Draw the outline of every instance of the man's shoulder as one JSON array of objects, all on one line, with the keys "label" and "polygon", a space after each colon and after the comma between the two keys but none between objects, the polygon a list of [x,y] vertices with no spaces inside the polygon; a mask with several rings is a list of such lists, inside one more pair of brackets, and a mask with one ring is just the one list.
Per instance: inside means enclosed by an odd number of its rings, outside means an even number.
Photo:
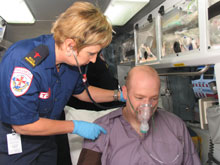
[{"label": "man's shoulder", "polygon": [[178,122],[183,123],[183,120],[179,117],[173,113],[165,110],[166,109],[159,108],[158,107],[157,114],[159,118],[163,118],[168,121],[173,122]]},{"label": "man's shoulder", "polygon": [[112,120],[121,116],[122,114],[122,108],[119,108],[115,109],[108,110],[105,112],[104,110],[103,113],[106,113],[104,115],[100,117],[95,120],[95,123],[102,125],[103,124],[105,125],[106,124],[108,125],[110,120]]},{"label": "man's shoulder", "polygon": [[165,129],[167,129],[167,131],[171,131],[174,134],[179,136],[183,136],[183,134],[182,134],[186,128],[186,126],[183,120],[179,117],[173,113],[162,109],[159,109],[157,112],[157,116],[155,118],[156,122],[160,125]]}]

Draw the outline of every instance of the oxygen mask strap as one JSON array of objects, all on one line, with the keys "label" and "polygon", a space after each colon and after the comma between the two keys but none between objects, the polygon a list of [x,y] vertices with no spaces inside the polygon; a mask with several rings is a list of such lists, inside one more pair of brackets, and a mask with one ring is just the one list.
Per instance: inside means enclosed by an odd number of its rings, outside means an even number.
[{"label": "oxygen mask strap", "polygon": [[138,114],[137,110],[136,112],[132,104],[128,95],[127,96],[128,100],[130,105],[132,109],[136,114],[137,115]]}]

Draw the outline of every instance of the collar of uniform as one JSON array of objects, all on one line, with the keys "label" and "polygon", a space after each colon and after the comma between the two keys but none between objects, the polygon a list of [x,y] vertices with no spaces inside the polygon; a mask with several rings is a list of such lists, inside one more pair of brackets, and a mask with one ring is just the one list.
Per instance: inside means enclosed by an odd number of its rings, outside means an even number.
[{"label": "collar of uniform", "polygon": [[54,68],[56,67],[56,63],[55,50],[55,41],[52,34],[50,35],[48,35],[48,37],[45,41],[45,45],[47,45],[49,50],[49,56],[45,59],[47,60],[47,64],[46,68]]}]

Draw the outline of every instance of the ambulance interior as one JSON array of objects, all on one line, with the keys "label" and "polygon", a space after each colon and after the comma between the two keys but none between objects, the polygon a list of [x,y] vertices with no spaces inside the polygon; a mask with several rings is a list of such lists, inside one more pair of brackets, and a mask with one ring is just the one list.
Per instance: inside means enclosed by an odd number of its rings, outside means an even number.
[{"label": "ambulance interior", "polygon": [[[192,138],[200,157],[202,164],[220,164],[220,110],[219,106],[220,88],[220,0],[137,0],[136,4],[144,3],[144,5],[138,7],[138,11],[123,23],[117,22],[114,24],[112,20],[113,28],[113,41],[108,47],[103,50],[103,54],[113,76],[117,79],[120,86],[124,85],[126,76],[129,69],[137,65],[149,65],[155,68],[159,73],[161,80],[161,90],[159,107],[162,107],[178,116],[184,120],[189,129],[193,132]],[[3,6],[1,3],[0,12],[0,61],[9,46],[19,40],[35,37],[42,34],[49,34],[51,25],[58,15],[71,5],[75,0],[24,0],[33,15],[34,21],[31,23],[17,23],[8,21],[1,11],[3,11]],[[97,118],[115,109],[104,110],[96,112],[87,110],[77,110],[71,107],[67,106],[65,108],[66,120],[75,118],[89,121],[93,121]],[[75,135],[68,135],[68,139],[72,164],[76,164],[77,160],[82,144],[82,138]],[[99,6],[104,13],[110,8],[111,3],[123,6],[131,10],[128,4],[132,0],[90,0],[90,2]],[[122,9],[120,13],[115,16],[122,19]],[[16,14],[15,9],[12,13]],[[18,0],[21,4],[21,0]]]}]

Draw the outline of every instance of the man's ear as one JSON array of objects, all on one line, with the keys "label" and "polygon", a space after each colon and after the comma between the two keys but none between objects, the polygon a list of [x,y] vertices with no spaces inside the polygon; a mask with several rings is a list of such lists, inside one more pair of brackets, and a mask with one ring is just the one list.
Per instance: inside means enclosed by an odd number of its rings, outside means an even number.
[{"label": "man's ear", "polygon": [[123,97],[126,101],[127,99],[127,88],[124,84],[122,87]]}]

